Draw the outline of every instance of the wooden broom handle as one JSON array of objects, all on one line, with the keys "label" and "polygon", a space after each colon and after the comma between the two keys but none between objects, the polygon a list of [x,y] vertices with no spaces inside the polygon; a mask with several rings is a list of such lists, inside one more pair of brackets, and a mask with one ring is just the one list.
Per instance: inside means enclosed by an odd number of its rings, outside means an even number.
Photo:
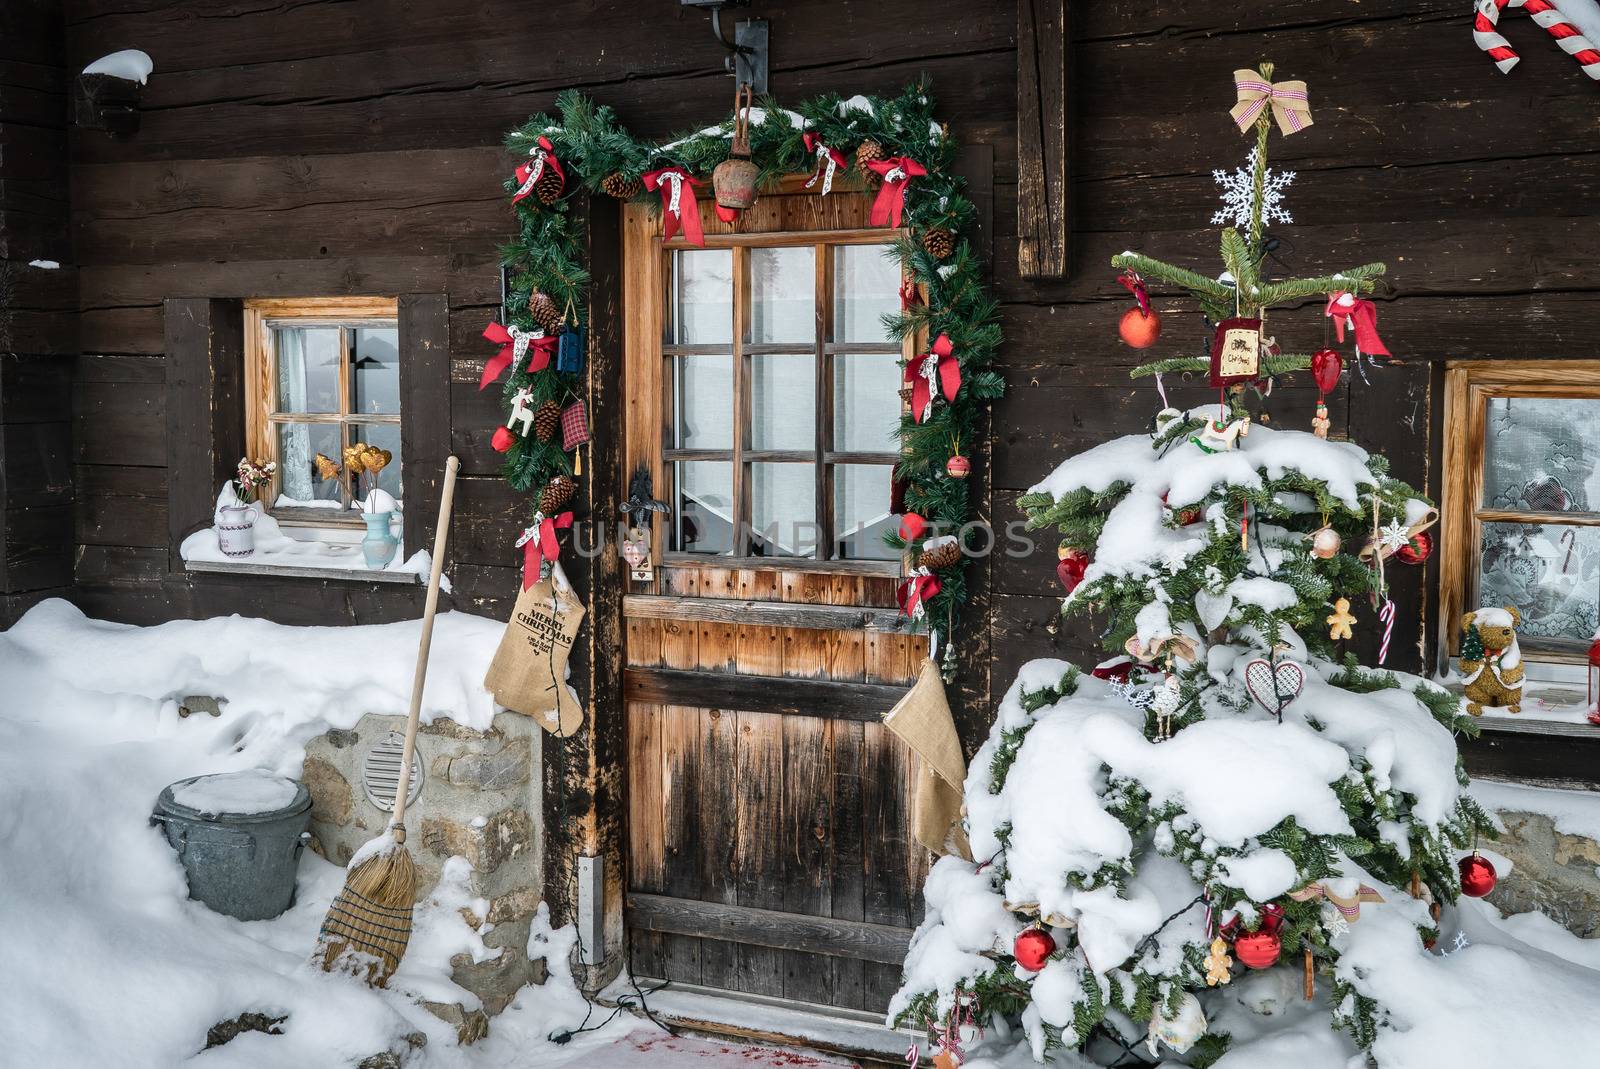
[{"label": "wooden broom handle", "polygon": [[397,843],[405,843],[404,821],[408,800],[410,776],[419,725],[420,712],[452,508],[456,478],[461,462],[453,455],[447,458],[445,477],[437,520],[428,588],[416,662],[405,737],[390,828]]}]

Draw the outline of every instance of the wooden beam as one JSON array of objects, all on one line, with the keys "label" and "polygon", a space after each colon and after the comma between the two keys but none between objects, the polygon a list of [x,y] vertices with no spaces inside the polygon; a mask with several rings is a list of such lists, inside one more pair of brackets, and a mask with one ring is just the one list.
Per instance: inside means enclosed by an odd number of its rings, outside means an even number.
[{"label": "wooden beam", "polygon": [[694,936],[750,945],[856,959],[892,965],[903,964],[912,930],[905,928],[654,895],[632,893],[627,896],[626,918],[630,929]]},{"label": "wooden beam", "polygon": [[632,667],[624,673],[624,698],[629,702],[699,707],[735,711],[824,718],[876,723],[908,692],[904,686],[676,669]]},{"label": "wooden beam", "polygon": [[1600,734],[1588,726],[1532,720],[1496,720],[1492,723],[1481,722],[1482,732],[1477,739],[1460,739],[1460,745],[1466,769],[1475,777],[1507,780],[1553,788],[1600,791]]},{"label": "wooden beam", "polygon": [[245,444],[243,350],[243,309],[240,301],[202,298],[167,299],[164,304],[164,331],[167,372],[165,406],[169,512],[169,569],[175,573],[184,571],[178,550],[185,536],[211,523],[219,485],[233,476]]},{"label": "wooden beam", "polygon": [[1018,74],[1018,181],[1018,266],[1023,278],[1063,278],[1067,273],[1069,231],[1066,117],[1067,110],[1066,25],[1067,0],[1019,0],[1017,38]]},{"label": "wooden beam", "polygon": [[689,620],[739,625],[774,626],[804,629],[898,631],[903,619],[895,609],[820,604],[633,594],[623,598],[624,617],[635,619]]},{"label": "wooden beam", "polygon": [[445,461],[451,446],[449,330],[448,301],[443,293],[403,295],[397,303],[401,413],[401,436],[404,550],[408,554],[431,546],[442,487]]}]

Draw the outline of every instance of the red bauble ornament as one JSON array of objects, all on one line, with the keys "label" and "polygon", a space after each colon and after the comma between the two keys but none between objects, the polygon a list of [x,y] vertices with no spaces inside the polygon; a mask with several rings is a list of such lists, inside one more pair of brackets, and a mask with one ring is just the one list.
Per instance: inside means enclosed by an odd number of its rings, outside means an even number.
[{"label": "red bauble ornament", "polygon": [[1331,349],[1321,349],[1312,355],[1311,368],[1313,379],[1320,393],[1325,394],[1331,393],[1337,388],[1342,371],[1342,359],[1338,353]]},{"label": "red bauble ornament", "polygon": [[1270,968],[1278,962],[1281,952],[1281,940],[1278,934],[1263,927],[1260,931],[1239,935],[1234,944],[1234,952],[1239,961],[1253,969],[1263,969]]},{"label": "red bauble ornament", "polygon": [[1484,897],[1492,891],[1497,881],[1497,874],[1490,860],[1475,852],[1471,855],[1462,858],[1458,864],[1461,880],[1461,892],[1470,897],[1479,898]]},{"label": "red bauble ornament", "polygon": [[516,443],[517,439],[514,433],[510,431],[508,427],[502,425],[494,431],[491,441],[491,445],[495,451],[503,453],[508,451]]},{"label": "red bauble ornament", "polygon": [[1074,549],[1061,550],[1057,570],[1058,579],[1068,594],[1072,593],[1083,580],[1090,559],[1084,552]]},{"label": "red bauble ornament", "polygon": [[1159,314],[1152,310],[1148,314],[1138,308],[1133,308],[1124,313],[1119,324],[1119,333],[1123,341],[1131,347],[1138,349],[1148,348],[1156,343],[1161,333],[1161,320]]},{"label": "red bauble ornament", "polygon": [[964,479],[970,474],[971,468],[970,461],[965,456],[956,455],[949,459],[946,467],[947,473],[951,478]]},{"label": "red bauble ornament", "polygon": [[1430,533],[1426,531],[1418,531],[1408,543],[1397,550],[1395,554],[1396,559],[1405,564],[1420,564],[1427,560],[1431,554],[1433,547],[1433,542]]},{"label": "red bauble ornament", "polygon": [[1014,943],[1013,954],[1018,964],[1023,968],[1033,972],[1040,971],[1057,948],[1056,942],[1049,932],[1039,927],[1031,927],[1019,933]]},{"label": "red bauble ornament", "polygon": [[928,528],[928,521],[918,513],[907,513],[902,516],[899,528],[899,534],[902,540],[909,544],[913,544],[919,541]]}]

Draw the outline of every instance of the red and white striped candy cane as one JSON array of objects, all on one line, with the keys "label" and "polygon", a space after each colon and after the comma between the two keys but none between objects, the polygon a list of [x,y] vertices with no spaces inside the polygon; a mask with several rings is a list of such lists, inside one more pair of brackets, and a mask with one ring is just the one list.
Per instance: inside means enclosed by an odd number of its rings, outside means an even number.
[{"label": "red and white striped candy cane", "polygon": [[1501,8],[1521,7],[1556,40],[1558,46],[1578,61],[1584,73],[1592,79],[1600,80],[1600,51],[1571,23],[1565,18],[1551,0],[1477,0],[1473,36],[1478,47],[1488,53],[1502,73],[1509,72],[1521,59],[1496,28]]},{"label": "red and white striped candy cane", "polygon": [[1392,633],[1395,615],[1395,605],[1391,599],[1385,598],[1378,615],[1384,626],[1377,659],[1380,666],[1384,664],[1388,654]]}]

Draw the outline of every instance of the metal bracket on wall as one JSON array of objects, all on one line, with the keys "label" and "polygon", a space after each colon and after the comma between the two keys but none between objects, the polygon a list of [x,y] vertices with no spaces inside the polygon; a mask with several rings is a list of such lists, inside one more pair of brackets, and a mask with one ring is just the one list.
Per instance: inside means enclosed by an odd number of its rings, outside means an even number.
[{"label": "metal bracket on wall", "polygon": [[750,85],[753,93],[762,94],[768,91],[769,67],[769,23],[763,19],[743,19],[735,23],[735,35],[733,43],[727,42],[721,27],[720,14],[723,7],[748,6],[749,0],[679,0],[684,7],[707,8],[710,12],[712,31],[717,40],[729,53],[724,62],[725,69],[734,76],[736,83]]},{"label": "metal bracket on wall", "polygon": [[604,933],[604,859],[598,856],[578,855],[577,860],[578,892],[576,929],[580,948],[580,960],[583,965],[596,966],[602,964],[605,958]]}]

